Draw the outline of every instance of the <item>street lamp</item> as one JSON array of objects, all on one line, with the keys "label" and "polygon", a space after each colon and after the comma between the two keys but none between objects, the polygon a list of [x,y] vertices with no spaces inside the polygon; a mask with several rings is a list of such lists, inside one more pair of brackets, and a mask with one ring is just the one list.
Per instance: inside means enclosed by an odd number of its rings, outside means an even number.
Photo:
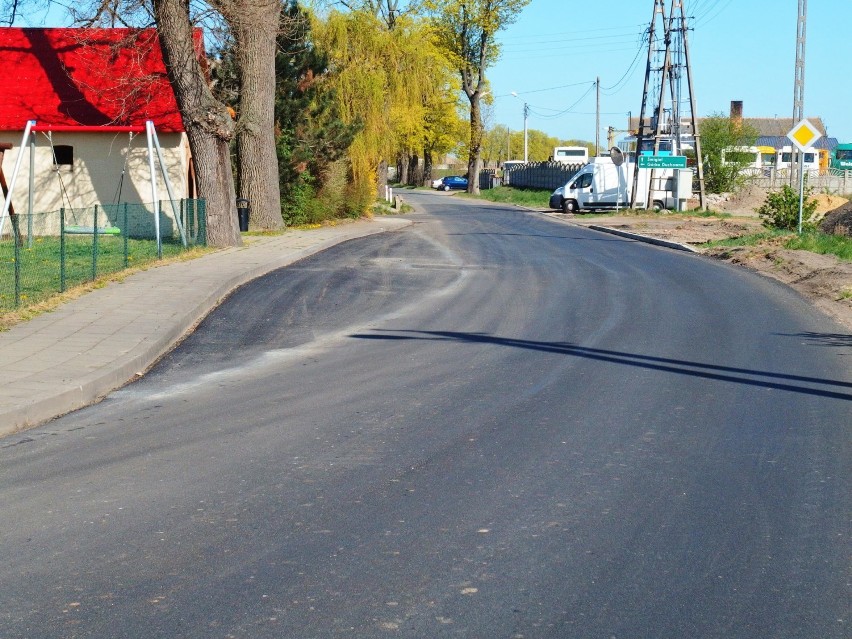
[{"label": "street lamp", "polygon": [[[529,106],[524,100],[524,108],[523,112],[524,116],[524,163],[528,163],[528,131],[527,124],[529,112]],[[513,96],[520,99],[518,93],[513,91],[511,94]]]}]

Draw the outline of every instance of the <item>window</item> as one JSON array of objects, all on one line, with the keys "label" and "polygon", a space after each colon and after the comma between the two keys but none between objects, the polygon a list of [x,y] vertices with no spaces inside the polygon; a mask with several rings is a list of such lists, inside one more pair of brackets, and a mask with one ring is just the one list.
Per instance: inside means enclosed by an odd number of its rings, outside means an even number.
[{"label": "window", "polygon": [[587,173],[582,175],[574,181],[570,187],[570,189],[583,188],[588,188],[592,183],[592,177],[593,177],[591,173]]},{"label": "window", "polygon": [[53,147],[54,151],[54,166],[73,166],[73,146],[69,145],[56,145]]},{"label": "window", "polygon": [[852,150],[836,150],[836,160],[852,160]]}]

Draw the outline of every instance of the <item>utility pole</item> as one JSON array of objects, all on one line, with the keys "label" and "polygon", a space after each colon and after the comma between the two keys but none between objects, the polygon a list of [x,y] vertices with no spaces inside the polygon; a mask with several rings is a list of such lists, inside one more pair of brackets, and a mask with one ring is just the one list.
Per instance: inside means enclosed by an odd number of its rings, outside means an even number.
[{"label": "utility pole", "polygon": [[[659,154],[661,138],[666,134],[672,139],[673,153],[682,153],[681,117],[679,84],[681,76],[681,68],[685,66],[689,90],[689,106],[697,164],[700,206],[704,208],[705,200],[703,165],[697,121],[697,109],[692,76],[687,34],[688,30],[683,0],[671,0],[670,12],[667,20],[664,0],[654,0],[654,12],[649,30],[648,57],[637,138],[637,153],[630,207],[635,206],[639,172],[638,162],[644,142],[653,137],[655,155]],[[646,126],[645,113],[648,102],[650,78],[652,71],[661,73],[660,87],[653,126]],[[654,42],[658,15],[663,25],[665,46],[663,63],[660,68],[653,70]],[[665,104],[667,88],[672,102],[671,117],[667,133],[664,126]],[[655,173],[651,169],[645,207],[651,207]],[[677,63],[672,63],[673,37],[677,37]],[[679,25],[676,24],[676,10],[680,13]]]},{"label": "utility pole", "polygon": [[596,157],[600,155],[600,80],[599,75],[596,79],[597,96],[596,97],[596,122],[595,155]]},{"label": "utility pole", "polygon": [[664,11],[664,0],[654,0],[654,11],[648,33],[648,52],[645,75],[642,99],[639,117],[639,124],[636,142],[635,160],[636,164],[634,171],[630,202],[630,207],[634,209],[637,190],[639,172],[638,167],[638,163],[644,141],[649,131],[646,132],[645,114],[648,98],[648,91],[652,68],[654,48],[655,32],[655,27],[658,15],[663,15]]},{"label": "utility pole", "polygon": [[[529,107],[528,102],[524,101],[523,113],[524,119],[524,163],[528,163],[528,133],[527,124],[529,112]],[[513,91],[511,94],[514,97],[521,99],[518,93]]]},{"label": "utility pole", "polygon": [[683,47],[682,47],[686,69],[690,105],[691,121],[697,165],[697,175],[699,186],[699,205],[703,210],[705,207],[705,201],[706,197],[703,167],[703,158],[701,150],[700,137],[697,120],[697,103],[695,97],[688,43],[688,30],[685,12],[682,0],[678,0],[681,18],[681,27]]},{"label": "utility pole", "polygon": [[[793,120],[791,125],[794,126],[804,118],[804,95],[805,73],[806,28],[807,10],[807,0],[798,0],[798,11],[796,45]],[[798,163],[791,162],[790,176],[792,185],[796,185],[796,167],[799,172],[803,171],[804,153],[795,151],[791,156],[791,161],[793,156],[798,154]]]}]

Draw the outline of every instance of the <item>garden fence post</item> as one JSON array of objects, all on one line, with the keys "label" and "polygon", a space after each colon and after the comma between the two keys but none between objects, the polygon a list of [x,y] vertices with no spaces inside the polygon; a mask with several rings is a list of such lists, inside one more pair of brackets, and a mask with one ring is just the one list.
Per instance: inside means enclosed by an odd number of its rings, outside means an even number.
[{"label": "garden fence post", "polygon": [[66,254],[65,221],[65,211],[64,207],[60,209],[60,292],[64,292],[66,287]]},{"label": "garden fence post", "polygon": [[94,283],[97,277],[98,242],[98,205],[94,205],[93,225],[92,256],[92,274],[91,279]]},{"label": "garden fence post", "polygon": [[123,243],[123,247],[124,267],[128,269],[129,263],[128,240],[129,233],[128,218],[128,203],[126,202],[122,205],[123,211],[123,225],[122,229]]},{"label": "garden fence post", "polygon": [[19,241],[20,237],[19,225],[18,224],[15,216],[12,226],[12,235],[14,250],[14,285],[15,307],[20,306],[20,261],[21,257]]}]

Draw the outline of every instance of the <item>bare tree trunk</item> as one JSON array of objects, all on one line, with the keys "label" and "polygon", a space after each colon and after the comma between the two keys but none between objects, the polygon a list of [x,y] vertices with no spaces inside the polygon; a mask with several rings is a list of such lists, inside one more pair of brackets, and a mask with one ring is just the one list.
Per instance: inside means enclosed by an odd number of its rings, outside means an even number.
[{"label": "bare tree trunk", "polygon": [[240,111],[237,125],[238,179],[240,195],[250,200],[252,210],[251,227],[267,230],[280,229],[283,225],[281,208],[278,163],[276,151],[274,109],[276,84],[275,67],[276,44],[282,8],[280,0],[240,0],[229,4],[236,10],[228,17],[235,39],[235,47],[240,79]]},{"label": "bare tree trunk", "polygon": [[418,171],[419,167],[419,158],[416,153],[412,153],[409,157],[408,181],[405,183],[410,186],[417,186],[419,179]]},{"label": "bare tree trunk", "polygon": [[230,158],[229,143],[233,135],[234,125],[224,105],[214,98],[196,56],[192,27],[189,18],[189,0],[153,0],[155,18],[158,26],[161,50],[182,116],[192,152],[198,184],[199,196],[206,200],[207,218],[207,243],[213,246],[236,246],[241,244],[237,218],[234,186]]},{"label": "bare tree trunk", "polygon": [[467,192],[476,195],[480,195],[479,180],[479,175],[482,166],[481,153],[483,130],[480,107],[479,95],[478,93],[470,97],[471,106],[470,113],[470,130],[471,128],[468,168],[468,185]]},{"label": "bare tree trunk", "polygon": [[431,151],[425,147],[423,152],[424,158],[424,166],[423,173],[422,186],[431,186],[433,166],[432,155]]},{"label": "bare tree trunk", "polygon": [[409,183],[409,156],[407,152],[403,151],[400,154],[397,161],[398,171],[397,182],[404,185]]},{"label": "bare tree trunk", "polygon": [[388,183],[388,164],[384,159],[378,164],[377,175],[378,193],[380,194],[384,193],[384,190]]}]

